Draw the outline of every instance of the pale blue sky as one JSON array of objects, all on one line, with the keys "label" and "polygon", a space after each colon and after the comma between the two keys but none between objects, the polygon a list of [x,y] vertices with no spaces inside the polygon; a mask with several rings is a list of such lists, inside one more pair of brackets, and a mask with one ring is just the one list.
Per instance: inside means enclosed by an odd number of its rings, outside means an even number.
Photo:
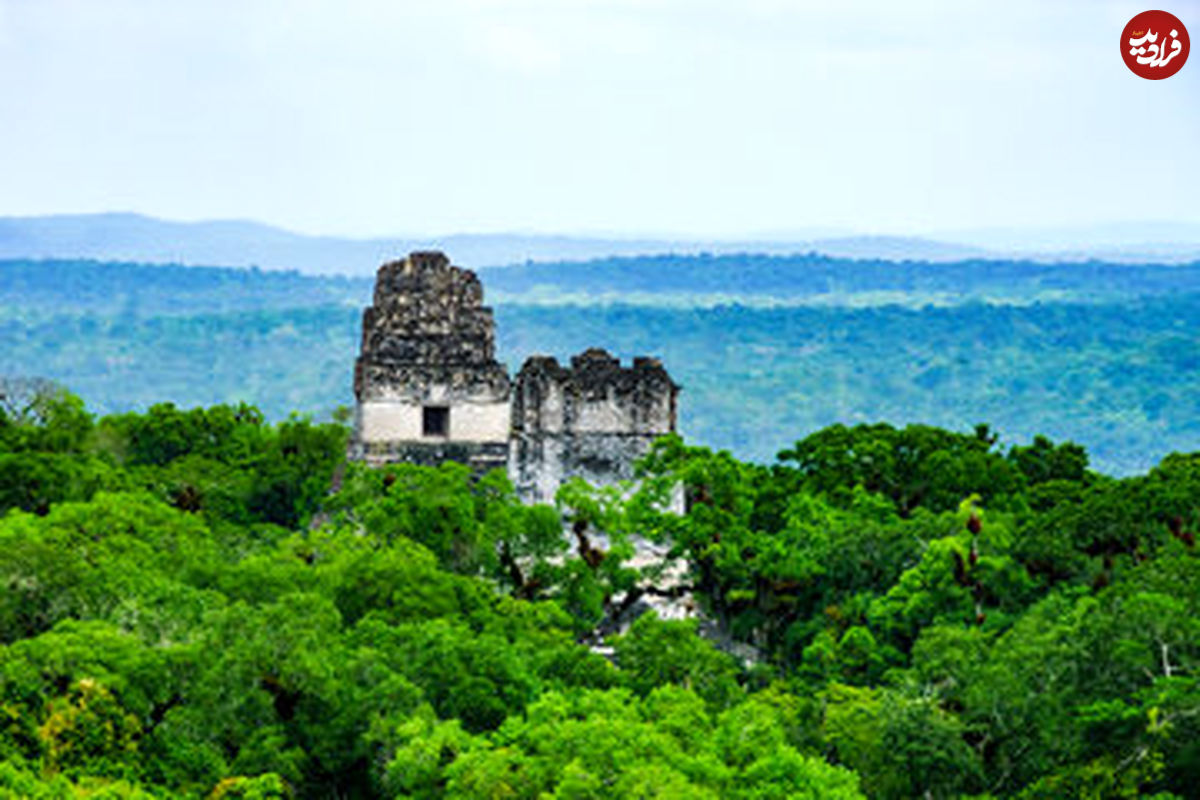
[{"label": "pale blue sky", "polygon": [[1200,54],[1167,81],[1146,82],[1126,71],[1117,44],[1124,22],[1149,6],[1175,12],[1200,43],[1200,0],[1167,3],[1043,0],[842,0],[835,2],[632,0],[487,1],[223,0],[0,0],[0,215],[126,210],[179,219],[252,218],[306,232],[355,235],[504,231],[742,236],[830,229],[909,234],[989,226],[1059,225],[1147,219],[1200,222]]}]

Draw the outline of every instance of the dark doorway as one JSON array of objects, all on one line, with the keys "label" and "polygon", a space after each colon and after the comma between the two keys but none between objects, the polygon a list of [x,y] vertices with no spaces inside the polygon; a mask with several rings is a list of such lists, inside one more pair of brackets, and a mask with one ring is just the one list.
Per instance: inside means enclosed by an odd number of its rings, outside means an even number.
[{"label": "dark doorway", "polygon": [[431,436],[444,437],[448,435],[449,429],[449,408],[444,406],[425,406],[423,410],[423,436]]}]

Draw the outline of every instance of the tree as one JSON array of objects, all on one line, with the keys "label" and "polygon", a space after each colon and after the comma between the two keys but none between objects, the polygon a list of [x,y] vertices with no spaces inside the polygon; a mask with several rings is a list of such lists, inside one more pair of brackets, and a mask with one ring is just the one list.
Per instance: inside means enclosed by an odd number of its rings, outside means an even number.
[{"label": "tree", "polygon": [[797,442],[795,446],[779,453],[780,461],[794,463],[800,481],[809,490],[832,498],[835,502],[846,503],[855,485],[890,498],[902,516],[910,516],[919,506],[935,512],[953,510],[968,495],[979,494],[990,507],[1005,508],[1024,490],[1025,480],[1019,471],[993,448],[994,442],[986,435],[959,434],[927,426],[913,424],[901,430],[886,424],[847,427],[836,424]]},{"label": "tree", "polygon": [[51,701],[47,717],[38,729],[48,769],[52,772],[73,775],[94,775],[110,777],[135,777],[136,757],[141,730],[140,720],[123,708],[108,689],[93,678],[82,678],[73,685],[69,694]]},{"label": "tree", "polygon": [[859,689],[833,684],[825,690],[825,738],[837,759],[851,767],[862,777],[864,791],[871,797],[891,798],[924,797],[949,798],[981,788],[982,772],[976,755],[963,740],[964,728],[958,719],[945,713],[927,700],[905,697],[891,690]]},{"label": "tree", "polygon": [[676,684],[690,689],[703,698],[714,711],[727,707],[740,699],[741,691],[737,681],[738,668],[733,658],[715,649],[711,644],[697,636],[695,621],[662,621],[651,613],[637,618],[627,634],[612,639],[618,663],[635,691],[645,694],[664,684]]}]

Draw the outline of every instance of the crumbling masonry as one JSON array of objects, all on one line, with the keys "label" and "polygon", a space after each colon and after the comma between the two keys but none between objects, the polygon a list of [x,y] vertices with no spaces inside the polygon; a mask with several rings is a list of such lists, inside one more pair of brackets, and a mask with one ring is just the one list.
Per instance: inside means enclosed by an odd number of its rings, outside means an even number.
[{"label": "crumbling masonry", "polygon": [[632,463],[648,450],[655,437],[676,431],[678,387],[657,359],[637,357],[630,368],[596,347],[572,358],[568,368],[549,356],[530,356],[516,377],[515,387],[494,354],[494,324],[491,309],[483,305],[483,289],[475,273],[452,265],[441,252],[414,252],[406,259],[382,265],[378,272],[373,304],[363,312],[362,350],[355,367],[356,425],[350,456],[375,464],[405,461],[431,465],[452,459],[480,470],[506,466],[516,488],[526,502],[550,502],[562,481],[577,476],[601,486],[632,477]]}]

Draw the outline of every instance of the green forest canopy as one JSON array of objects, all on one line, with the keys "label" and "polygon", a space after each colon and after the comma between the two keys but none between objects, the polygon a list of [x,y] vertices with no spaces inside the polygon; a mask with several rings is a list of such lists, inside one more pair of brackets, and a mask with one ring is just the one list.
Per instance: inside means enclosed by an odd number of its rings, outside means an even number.
[{"label": "green forest canopy", "polygon": [[[1043,438],[1005,449],[986,426],[964,434],[926,426],[831,426],[790,444],[771,467],[666,437],[641,465],[643,482],[632,496],[568,483],[556,508],[520,505],[501,472],[476,480],[462,466],[365,468],[344,462],[346,429],[297,417],[271,424],[253,406],[225,405],[183,410],[168,404],[96,419],[78,398],[42,385],[9,383],[0,425],[0,797],[839,798],[1169,798],[1190,796],[1200,779],[1200,593],[1200,455],[1172,455],[1145,474],[1115,480],[1092,472],[1082,446]],[[716,649],[689,624],[643,617],[613,645],[613,663],[584,646],[612,604],[654,587],[658,567],[632,568],[632,531],[668,543],[701,607],[762,659],[746,664]],[[581,530],[609,533],[607,552],[585,551],[563,536],[562,518]],[[681,484],[687,513],[662,512],[664,495]]]}]

